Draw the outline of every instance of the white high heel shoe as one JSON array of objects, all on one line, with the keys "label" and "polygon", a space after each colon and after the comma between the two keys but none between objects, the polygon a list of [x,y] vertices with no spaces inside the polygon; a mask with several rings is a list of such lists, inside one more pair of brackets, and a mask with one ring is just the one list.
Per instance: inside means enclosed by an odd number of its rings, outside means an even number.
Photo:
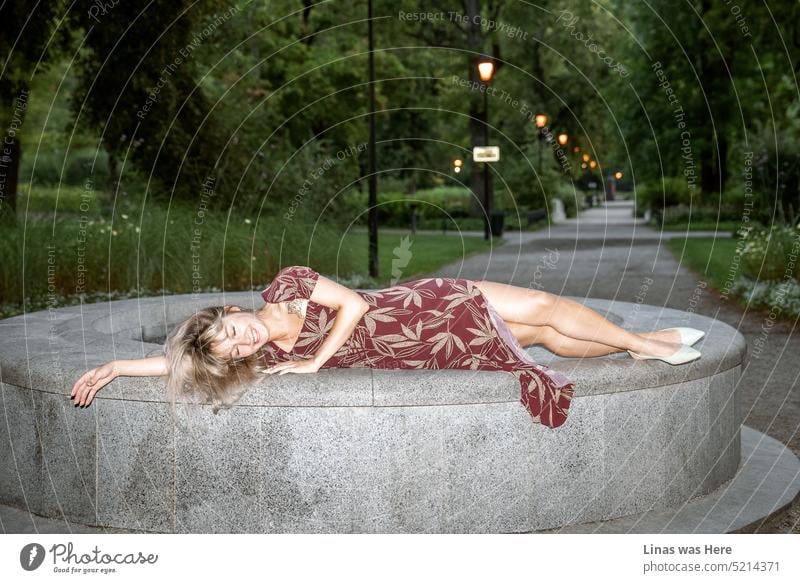
[{"label": "white high heel shoe", "polygon": [[686,327],[676,327],[660,330],[663,331],[678,331],[681,343],[688,346],[692,346],[705,336],[705,332],[700,330]]},{"label": "white high heel shoe", "polygon": [[632,351],[627,351],[631,357],[637,360],[644,360],[655,359],[664,361],[671,365],[678,365],[685,364],[700,358],[701,353],[692,347],[682,344],[680,348],[673,354],[666,356],[643,355]]}]

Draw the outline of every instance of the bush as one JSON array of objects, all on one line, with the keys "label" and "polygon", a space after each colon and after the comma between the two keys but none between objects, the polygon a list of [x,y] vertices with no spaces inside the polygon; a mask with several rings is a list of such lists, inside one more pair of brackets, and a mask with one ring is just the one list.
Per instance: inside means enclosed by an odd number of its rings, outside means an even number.
[{"label": "bush", "polygon": [[662,216],[664,224],[683,224],[692,222],[695,223],[714,223],[718,221],[734,221],[742,219],[741,209],[732,204],[725,204],[720,207],[705,205],[700,205],[692,207],[682,204],[665,208],[662,212]]},{"label": "bush", "polygon": [[774,281],[783,279],[788,275],[800,281],[800,263],[798,259],[798,252],[800,248],[800,228],[787,226],[773,226],[768,229],[757,227],[751,227],[740,231],[743,244],[741,248],[741,263],[743,274],[754,280],[767,281]]},{"label": "bush", "polygon": [[800,317],[800,284],[793,280],[777,282],[767,282],[754,280],[741,275],[732,286],[731,291],[744,300],[749,307],[770,310],[790,318]]},{"label": "bush", "polygon": [[683,177],[664,177],[663,178],[640,184],[635,190],[635,198],[638,213],[643,213],[644,209],[650,209],[654,215],[661,216],[665,208],[683,204],[687,206],[694,206],[698,203],[697,194],[691,190]]},{"label": "bush", "polygon": [[[410,225],[411,205],[415,203],[418,225],[422,228],[423,223],[441,226],[441,219],[450,220],[470,217],[472,209],[471,192],[467,189],[456,187],[438,187],[433,189],[421,190],[413,194],[404,194],[400,192],[379,191],[378,196],[378,220],[380,225],[394,227],[406,227]],[[350,220],[356,220],[357,224],[367,225],[368,193],[353,190],[345,196],[345,203]]]},{"label": "bush", "polygon": [[559,198],[563,203],[567,217],[576,217],[579,209],[583,208],[583,204],[586,194],[584,191],[576,188],[571,184],[562,180],[553,185],[549,193],[549,206],[548,210],[552,213],[552,199]]},{"label": "bush", "polygon": [[[39,153],[35,158],[29,153],[23,153],[20,168],[21,181],[29,181],[34,186],[57,186],[61,185],[78,186],[84,185],[87,178],[91,176],[96,187],[105,186],[109,181],[108,158],[106,151],[97,152],[95,148],[85,147],[72,149],[67,152],[60,148],[53,148]],[[66,156],[66,165],[63,163]]]}]

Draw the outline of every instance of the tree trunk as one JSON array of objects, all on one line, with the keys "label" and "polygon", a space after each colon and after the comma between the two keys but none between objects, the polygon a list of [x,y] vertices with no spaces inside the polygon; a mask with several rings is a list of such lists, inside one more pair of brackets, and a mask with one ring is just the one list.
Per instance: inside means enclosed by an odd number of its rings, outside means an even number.
[{"label": "tree trunk", "polygon": [[720,135],[718,145],[718,175],[720,194],[724,193],[727,181],[728,167],[727,161],[728,149],[728,141],[726,135]]},{"label": "tree trunk", "polygon": [[16,220],[16,215],[18,191],[19,169],[22,152],[20,134],[27,106],[28,86],[23,84],[16,93],[17,96],[8,127],[4,131],[0,145],[0,208],[4,216],[7,212],[12,220]]},{"label": "tree trunk", "polygon": [[109,196],[101,196],[95,195],[103,213],[110,215],[113,209],[113,201],[117,198],[120,181],[117,156],[108,148],[109,188]]},{"label": "tree trunk", "polygon": [[700,180],[701,196],[711,195],[715,191],[716,177],[714,158],[714,151],[713,147],[704,145],[699,148]]},{"label": "tree trunk", "polygon": [[0,200],[5,208],[3,210],[3,215],[7,212],[13,217],[16,217],[18,185],[18,179],[21,150],[20,142],[18,138],[12,138],[6,135],[2,148],[2,157],[0,157]]},{"label": "tree trunk", "polygon": [[[480,22],[480,0],[465,0],[464,5],[468,19],[467,30],[467,48],[473,53],[468,57],[469,77],[472,87],[479,87],[481,83],[477,67],[479,61],[483,43],[482,32]],[[482,96],[471,94],[469,98],[469,130],[471,146],[483,145],[483,135],[485,119],[485,113],[482,106]],[[484,183],[482,171],[474,161],[470,166],[470,189],[473,194],[472,201],[473,214],[483,218]],[[491,193],[491,175],[489,192]]]}]

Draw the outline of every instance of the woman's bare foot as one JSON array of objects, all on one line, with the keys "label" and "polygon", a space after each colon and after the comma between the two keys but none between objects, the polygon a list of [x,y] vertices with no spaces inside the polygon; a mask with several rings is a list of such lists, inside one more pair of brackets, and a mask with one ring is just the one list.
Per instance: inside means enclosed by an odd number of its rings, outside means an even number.
[{"label": "woman's bare foot", "polygon": [[652,332],[637,332],[637,334],[646,338],[656,340],[678,344],[681,342],[681,336],[679,332],[673,329],[674,330],[663,330]]},{"label": "woman's bare foot", "polygon": [[663,340],[648,337],[644,334],[640,334],[646,338],[646,343],[642,349],[635,351],[643,355],[660,356],[669,356],[677,352],[681,346],[680,342],[663,341]]}]

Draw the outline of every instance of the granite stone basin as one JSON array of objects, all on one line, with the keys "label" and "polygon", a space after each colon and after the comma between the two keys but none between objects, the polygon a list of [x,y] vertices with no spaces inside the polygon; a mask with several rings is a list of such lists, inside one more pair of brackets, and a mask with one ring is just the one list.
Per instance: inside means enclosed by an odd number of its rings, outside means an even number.
[{"label": "granite stone basin", "polygon": [[520,388],[514,377],[504,372],[448,370],[435,371],[330,369],[309,375],[265,376],[231,409],[214,415],[208,406],[181,406],[177,426],[171,416],[162,378],[120,377],[103,389],[88,409],[74,408],[68,394],[74,382],[86,370],[112,359],[138,358],[159,352],[167,331],[199,307],[229,303],[252,309],[264,303],[256,291],[129,300],[43,311],[0,321],[0,382],[4,425],[0,433],[0,501],[34,513],[84,524],[157,532],[523,532],[620,517],[653,509],[674,507],[716,489],[734,476],[739,462],[741,413],[738,384],[746,350],[745,338],[730,326],[711,318],[659,307],[601,300],[580,300],[626,328],[642,331],[684,325],[705,330],[700,360],[676,368],[660,361],[636,361],[623,354],[591,359],[559,358],[536,346],[527,349],[537,361],[566,373],[575,382],[575,395],[566,424],[554,430],[533,422],[520,402]]}]

